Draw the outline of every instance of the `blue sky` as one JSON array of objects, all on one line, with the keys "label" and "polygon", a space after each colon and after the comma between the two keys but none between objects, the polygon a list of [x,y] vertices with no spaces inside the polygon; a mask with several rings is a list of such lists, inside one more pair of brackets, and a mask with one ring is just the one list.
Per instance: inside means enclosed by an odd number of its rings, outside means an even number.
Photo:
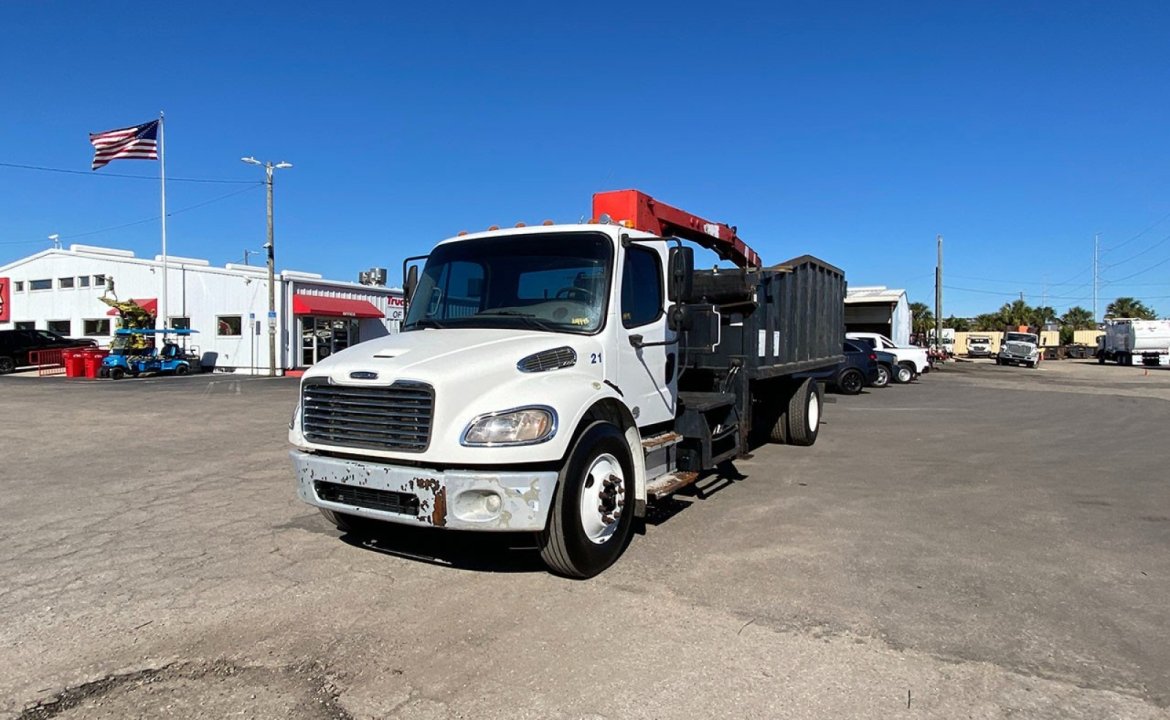
[{"label": "blue sky", "polygon": [[[688,210],[733,224],[769,264],[809,252],[845,268],[850,283],[907,287],[912,299],[932,303],[936,233],[945,236],[946,314],[984,313],[1023,293],[1030,303],[1091,306],[1092,235],[1102,233],[1102,301],[1132,294],[1170,315],[1170,56],[1164,51],[1170,16],[1167,3],[1034,2],[518,3],[162,3],[103,2],[100,13],[72,3],[13,0],[0,4],[1,162],[89,171],[88,133],[142,122],[166,110],[168,176],[258,181],[262,172],[238,161],[244,155],[296,164],[276,177],[278,265],[348,280],[372,265],[387,266],[397,282],[401,260],[462,229],[587,217],[593,191],[634,187]],[[158,182],[0,168],[0,264],[48,246],[45,237],[158,253],[157,222],[86,235],[158,214]],[[264,191],[244,184],[168,183],[170,211],[214,201],[169,218],[170,252],[228,263],[264,243]],[[95,173],[157,174],[156,163],[122,161]]]}]

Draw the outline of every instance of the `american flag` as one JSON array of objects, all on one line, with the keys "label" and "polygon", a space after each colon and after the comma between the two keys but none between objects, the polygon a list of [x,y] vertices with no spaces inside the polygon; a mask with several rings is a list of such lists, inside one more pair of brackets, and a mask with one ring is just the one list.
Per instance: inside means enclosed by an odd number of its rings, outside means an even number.
[{"label": "american flag", "polygon": [[90,141],[95,149],[92,169],[96,170],[116,159],[158,159],[158,136],[159,120],[154,120],[147,123],[131,127],[89,134]]}]

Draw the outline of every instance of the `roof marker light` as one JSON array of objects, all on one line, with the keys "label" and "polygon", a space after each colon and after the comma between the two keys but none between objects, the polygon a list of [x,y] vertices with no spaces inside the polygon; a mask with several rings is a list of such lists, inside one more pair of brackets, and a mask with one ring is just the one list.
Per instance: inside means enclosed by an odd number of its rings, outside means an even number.
[{"label": "roof marker light", "polygon": [[469,234],[467,230],[462,230],[457,233],[458,238]]},{"label": "roof marker light", "polygon": [[499,230],[499,226],[497,225],[493,225],[489,226],[488,231],[495,231]]},{"label": "roof marker light", "polygon": [[542,226],[550,226],[554,225],[554,221],[550,219],[547,219],[542,222]]},{"label": "roof marker light", "polygon": [[515,225],[516,228],[521,228],[526,227],[526,224],[523,222],[517,222]]}]

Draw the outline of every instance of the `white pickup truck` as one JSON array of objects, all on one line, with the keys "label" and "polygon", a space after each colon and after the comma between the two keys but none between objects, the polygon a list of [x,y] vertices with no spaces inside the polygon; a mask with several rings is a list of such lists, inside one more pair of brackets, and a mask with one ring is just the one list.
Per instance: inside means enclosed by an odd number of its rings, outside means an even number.
[{"label": "white pickup truck", "polygon": [[908,382],[913,376],[929,372],[930,364],[926,348],[897,345],[889,338],[879,333],[859,332],[846,332],[846,339],[864,341],[875,349],[890,353],[896,356],[898,365],[902,369],[899,373],[898,382]]}]

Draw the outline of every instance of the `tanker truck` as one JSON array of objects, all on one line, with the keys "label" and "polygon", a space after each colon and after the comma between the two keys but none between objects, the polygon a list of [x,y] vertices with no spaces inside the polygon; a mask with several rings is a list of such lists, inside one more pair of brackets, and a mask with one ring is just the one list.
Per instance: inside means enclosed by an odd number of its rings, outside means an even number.
[{"label": "tanker truck", "polygon": [[1122,318],[1106,320],[1105,334],[1100,338],[1097,354],[1099,364],[1111,361],[1123,365],[1133,365],[1136,358],[1146,365],[1157,365],[1170,355],[1170,320],[1147,320]]}]

